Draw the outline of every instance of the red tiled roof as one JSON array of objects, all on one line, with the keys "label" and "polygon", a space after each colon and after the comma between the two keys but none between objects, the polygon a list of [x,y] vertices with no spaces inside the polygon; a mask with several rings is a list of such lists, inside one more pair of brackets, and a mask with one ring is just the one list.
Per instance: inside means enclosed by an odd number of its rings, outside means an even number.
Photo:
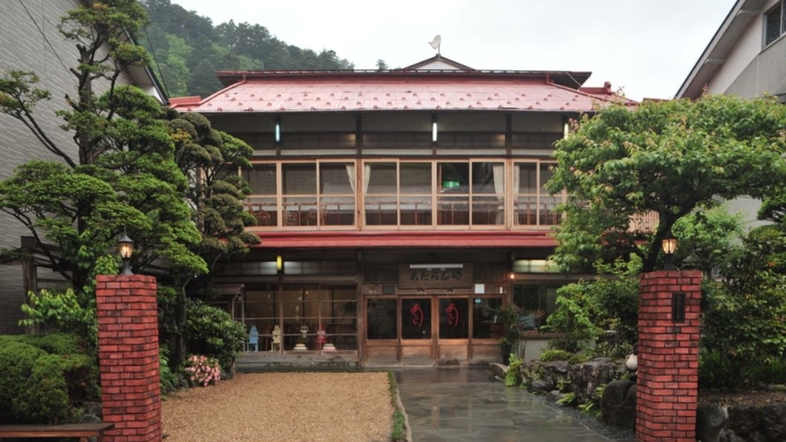
[{"label": "red tiled roof", "polygon": [[[242,113],[257,112],[266,113],[346,111],[455,111],[460,110],[586,112],[595,110],[598,104],[606,104],[616,100],[629,104],[634,102],[613,95],[589,93],[552,82],[548,73],[540,72],[502,71],[453,72],[435,71],[364,73],[294,72],[261,71],[248,73],[236,83],[197,103],[175,99],[170,102],[176,110],[204,113]],[[244,73],[228,73],[236,76]]]},{"label": "red tiled roof", "polygon": [[262,241],[258,248],[407,248],[433,247],[448,248],[493,248],[528,247],[549,248],[558,245],[548,231],[526,232],[497,231],[491,232],[472,231],[452,232],[396,231],[394,232],[256,232]]}]

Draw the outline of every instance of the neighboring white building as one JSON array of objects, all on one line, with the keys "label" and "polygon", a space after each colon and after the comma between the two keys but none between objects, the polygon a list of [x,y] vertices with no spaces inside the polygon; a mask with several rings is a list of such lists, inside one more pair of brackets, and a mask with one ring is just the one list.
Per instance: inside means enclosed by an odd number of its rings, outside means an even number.
[{"label": "neighboring white building", "polygon": [[[776,96],[781,102],[786,102],[786,31],[786,2],[782,0],[738,0],[733,7],[701,55],[676,94],[676,98],[698,98],[704,93],[736,95],[747,99],[767,94]],[[763,223],[755,221],[760,202],[751,198],[739,198],[730,202],[729,207],[731,212],[744,211],[749,226],[754,227]]]}]

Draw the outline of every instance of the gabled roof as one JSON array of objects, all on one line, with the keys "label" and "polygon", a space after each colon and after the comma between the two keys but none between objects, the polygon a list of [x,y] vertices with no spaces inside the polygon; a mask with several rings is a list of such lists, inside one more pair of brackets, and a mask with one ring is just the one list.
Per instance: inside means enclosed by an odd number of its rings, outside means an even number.
[{"label": "gabled roof", "polygon": [[439,54],[433,57],[414,64],[402,69],[405,70],[432,69],[428,66],[442,65],[446,65],[459,70],[471,71],[475,69],[468,66],[462,64],[455,61],[442,56]]},{"label": "gabled roof", "polygon": [[579,80],[571,88],[554,81],[589,77],[589,73],[518,71],[435,71],[401,70],[397,71],[327,72],[261,71],[249,72],[220,72],[219,76],[226,81],[227,77],[236,80],[232,85],[201,101],[193,97],[172,99],[169,104],[177,110],[212,114],[225,113],[349,112],[354,111],[503,111],[594,112],[598,104],[617,102],[631,104],[636,102],[609,93],[610,85],[602,89],[581,90]]},{"label": "gabled roof", "polygon": [[723,65],[738,41],[752,21],[761,15],[767,0],[738,0],[734,5],[725,19],[716,32],[677,92],[675,98],[696,98],[700,97],[705,86],[715,74]]}]

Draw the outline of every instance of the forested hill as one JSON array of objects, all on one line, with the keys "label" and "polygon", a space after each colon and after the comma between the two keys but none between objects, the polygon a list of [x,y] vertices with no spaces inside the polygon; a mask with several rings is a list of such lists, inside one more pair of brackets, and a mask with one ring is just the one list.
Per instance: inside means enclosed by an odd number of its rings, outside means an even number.
[{"label": "forested hill", "polygon": [[161,78],[170,97],[193,95],[207,96],[222,88],[214,72],[219,70],[302,69],[352,69],[354,64],[338,57],[334,51],[324,49],[320,52],[289,45],[273,36],[264,26],[245,22],[237,24],[232,21],[214,26],[210,18],[201,16],[167,0],[139,0],[148,10],[151,23],[143,34],[137,36],[141,42],[154,56],[152,69]]}]

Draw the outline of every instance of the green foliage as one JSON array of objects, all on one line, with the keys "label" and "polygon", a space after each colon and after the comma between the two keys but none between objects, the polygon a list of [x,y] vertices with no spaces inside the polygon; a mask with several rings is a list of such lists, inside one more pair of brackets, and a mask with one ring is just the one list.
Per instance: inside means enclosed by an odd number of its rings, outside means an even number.
[{"label": "green foliage", "polygon": [[[675,100],[642,103],[635,108],[614,105],[602,110],[595,117],[584,116],[570,136],[557,142],[555,154],[558,164],[547,186],[551,193],[567,191],[568,200],[564,207],[566,216],[557,233],[558,246],[554,259],[561,267],[587,266],[598,260],[609,262],[632,253],[641,257],[643,271],[654,270],[660,251],[660,241],[676,221],[697,208],[712,207],[716,197],[731,199],[739,196],[766,197],[784,182],[786,138],[782,129],[786,122],[786,109],[772,97],[747,100],[730,95],[705,96],[698,100]],[[651,233],[630,223],[631,217],[645,215],[653,211],[659,215],[658,231]]]},{"label": "green foliage", "polygon": [[14,399],[22,396],[25,388],[26,380],[30,377],[36,360],[47,353],[42,350],[31,345],[18,342],[6,342],[0,342],[0,370],[3,374],[0,378],[0,410],[5,414],[15,414]]},{"label": "green foliage", "polygon": [[604,330],[612,332],[615,342],[633,344],[637,338],[638,304],[638,277],[641,267],[639,258],[633,254],[629,261],[619,259],[610,264],[605,264],[599,261],[595,264],[599,274],[593,281],[581,281],[561,287],[557,292],[557,310],[548,317],[547,323],[541,330],[562,333],[551,342],[554,347],[575,353],[583,349],[586,345],[604,335]]},{"label": "green foliage", "polygon": [[520,312],[519,308],[515,304],[491,309],[491,313],[496,317],[496,322],[500,324],[502,334],[500,338],[500,344],[504,346],[512,346],[518,343],[521,339],[521,331],[519,322]]},{"label": "green foliage", "polygon": [[390,394],[392,404],[394,408],[393,419],[393,425],[391,433],[391,441],[394,442],[404,441],[406,438],[406,417],[398,407],[398,400],[397,402],[398,390],[397,383],[395,379],[395,375],[390,371],[388,371],[389,392]]},{"label": "green foliage", "polygon": [[739,385],[746,380],[746,373],[750,367],[762,366],[781,359],[786,352],[786,281],[786,236],[779,225],[770,225],[753,230],[730,255],[727,262],[720,269],[725,278],[724,283],[708,282],[704,287],[707,308],[704,314],[704,331],[701,344],[711,353],[722,353],[727,360],[723,365],[729,369],[729,378]]},{"label": "green foliage", "polygon": [[695,269],[700,270],[706,275],[710,275],[713,268],[723,262],[733,250],[734,245],[743,236],[743,212],[733,214],[729,213],[726,205],[720,205],[707,209],[697,209],[686,216],[676,221],[672,229],[673,235],[679,239],[679,245],[674,256],[674,260],[683,269]]},{"label": "green foliage", "polygon": [[575,392],[567,392],[563,397],[556,401],[556,403],[563,406],[567,406],[571,405],[576,401],[576,397]]},{"label": "green foliage", "polygon": [[19,326],[33,327],[40,326],[45,332],[60,331],[68,333],[74,333],[87,339],[92,348],[97,348],[97,320],[94,302],[86,301],[87,308],[81,305],[73,289],[68,289],[63,293],[53,292],[43,289],[38,296],[32,292],[28,293],[29,303],[24,304],[20,307],[27,317],[19,321]]},{"label": "green foliage", "polygon": [[[78,64],[71,70],[76,78],[76,90],[66,96],[66,109],[57,113],[63,120],[62,129],[70,132],[75,145],[67,146],[54,141],[63,138],[50,136],[32,112],[36,103],[49,95],[34,87],[38,79],[33,74],[11,71],[0,80],[0,111],[22,122],[59,161],[33,161],[19,167],[13,176],[0,184],[0,209],[20,221],[28,230],[55,270],[70,282],[82,307],[88,308],[94,286],[93,278],[104,257],[115,253],[117,235],[125,230],[135,240],[136,250],[133,265],[137,272],[142,272],[153,262],[167,264],[176,271],[199,274],[207,271],[204,261],[190,250],[190,246],[199,242],[201,236],[192,221],[192,211],[184,197],[188,184],[185,173],[178,169],[164,111],[155,98],[132,86],[119,86],[116,81],[127,67],[146,65],[147,52],[127,38],[147,23],[146,11],[134,0],[109,0],[73,9],[63,18],[59,27],[62,35],[78,47]],[[60,257],[49,253],[43,244],[56,244],[61,251]],[[78,152],[75,159],[70,152]]]},{"label": "green foliage", "polygon": [[612,336],[612,339],[600,340],[591,350],[591,358],[597,358],[604,357],[602,358],[622,359],[633,353],[633,342],[621,341]]},{"label": "green foliage", "polygon": [[99,396],[95,363],[91,358],[85,355],[73,355],[67,356],[49,354],[37,359],[20,395],[13,399],[14,415],[25,422],[31,422],[53,424],[73,422],[82,414],[78,405],[87,400],[97,400]]},{"label": "green foliage", "polygon": [[160,385],[162,395],[164,395],[179,388],[183,383],[183,378],[172,371],[169,366],[169,348],[165,345],[161,345],[159,348],[159,363]]},{"label": "green foliage", "polygon": [[87,344],[82,337],[77,334],[69,333],[50,333],[43,335],[0,335],[0,347],[12,343],[20,343],[32,346],[51,354],[63,355],[84,354],[89,351]]},{"label": "green foliage", "polygon": [[769,361],[762,365],[756,365],[749,367],[746,372],[746,377],[752,385],[769,384],[779,384],[781,385],[786,384],[786,358]]},{"label": "green foliage", "polygon": [[522,381],[522,370],[525,362],[514,354],[510,354],[510,362],[505,377],[504,382],[507,387],[515,387],[521,385]]},{"label": "green foliage", "polygon": [[228,22],[214,26],[210,19],[199,15],[167,0],[144,0],[143,4],[149,12],[152,20],[143,42],[156,55],[156,59],[170,96],[198,95],[207,96],[218,90],[221,86],[215,75],[215,70],[245,70],[278,69],[308,70],[317,69],[352,69],[352,64],[338,57],[334,51],[324,49],[319,52],[287,44],[269,33],[268,29],[257,24]]},{"label": "green foliage", "polygon": [[730,390],[734,390],[741,386],[740,384],[745,382],[739,375],[744,372],[744,368],[740,366],[740,361],[725,354],[719,351],[713,351],[705,350],[700,352],[699,365],[698,370],[699,382],[700,388],[718,388]]},{"label": "green foliage", "polygon": [[54,334],[45,336],[0,336],[0,369],[4,374],[0,379],[0,411],[13,415],[16,420],[26,423],[42,423],[49,424],[70,422],[79,417],[80,413],[79,405],[85,401],[96,400],[99,396],[96,361],[93,357],[81,352],[82,348],[79,338],[73,335]]},{"label": "green foliage", "polygon": [[199,353],[217,359],[224,370],[231,370],[235,360],[242,349],[246,337],[245,326],[241,323],[232,319],[229,313],[218,308],[210,306],[199,300],[188,300],[187,318],[184,334],[193,353]]},{"label": "green foliage", "polygon": [[560,349],[547,349],[540,355],[539,359],[541,362],[562,361],[570,361],[574,359],[576,355],[567,351]]}]

